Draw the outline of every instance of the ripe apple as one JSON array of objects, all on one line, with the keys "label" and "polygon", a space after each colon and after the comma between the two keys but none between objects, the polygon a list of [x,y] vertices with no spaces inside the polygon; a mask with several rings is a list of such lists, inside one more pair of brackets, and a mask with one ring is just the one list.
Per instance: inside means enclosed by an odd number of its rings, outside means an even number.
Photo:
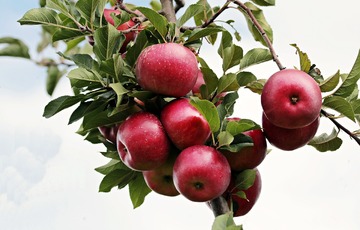
[{"label": "ripe apple", "polygon": [[[223,195],[224,197],[227,201],[230,207],[231,201],[232,203],[234,217],[242,216],[248,213],[253,207],[257,201],[261,192],[262,184],[260,172],[256,169],[256,176],[254,182],[252,186],[245,190],[241,190],[235,186],[235,180],[233,177],[232,179],[229,186],[226,191]],[[246,199],[240,197],[237,193],[241,192],[240,191],[244,192],[246,196]]]},{"label": "ripe apple", "polygon": [[[138,33],[138,31],[142,29],[140,25],[138,29],[124,34],[125,36],[125,40],[120,50],[120,53],[124,53],[126,50],[127,45],[132,41],[134,41]],[[121,11],[112,7],[114,8],[108,9],[104,9],[104,17],[107,22],[114,26],[115,26],[115,24],[114,20],[111,15],[113,15],[111,14],[117,15],[121,14]],[[118,26],[117,29],[119,31],[124,31],[129,29],[135,26],[136,24],[132,19]]]},{"label": "ripe apple", "polygon": [[[267,145],[264,133],[261,129],[254,129],[256,130],[251,130],[243,132],[243,134],[248,136],[252,138],[253,142],[253,146],[244,147],[238,152],[233,152],[222,150],[221,151],[227,159],[229,163],[232,170],[235,171],[242,171],[246,169],[252,169],[256,167],[261,164],[265,157],[267,149]],[[228,120],[236,120],[240,118],[228,118]]]},{"label": "ripe apple", "polygon": [[181,150],[194,145],[203,144],[208,140],[211,134],[210,126],[207,121],[204,117],[195,107],[190,104],[190,100],[186,98],[181,98],[173,100],[169,103],[162,109],[160,117],[162,123],[167,134],[172,142],[177,148]]},{"label": "ripe apple", "polygon": [[174,165],[173,178],[175,186],[179,192],[189,200],[199,202],[205,202],[213,199],[223,194],[229,185],[231,177],[231,169],[225,157],[218,151],[214,148],[204,145],[196,145],[187,148],[182,151],[177,158]]},{"label": "ripe apple", "polygon": [[174,154],[170,154],[170,155],[165,163],[153,170],[145,171],[143,171],[143,175],[146,183],[150,189],[159,194],[161,194],[167,196],[175,196],[179,195],[179,193],[176,189],[173,180],[173,167],[177,156]]},{"label": "ripe apple", "polygon": [[201,94],[200,87],[205,84],[205,81],[202,73],[200,69],[198,71],[197,79],[194,86],[193,85],[192,92],[194,94]]},{"label": "ripe apple", "polygon": [[265,115],[270,121],[272,123],[277,126],[290,129],[303,127],[308,125],[318,118],[319,116],[322,104],[322,97],[319,85],[316,82],[312,77],[303,71],[292,69],[284,69],[273,74],[267,81],[264,86],[261,97],[261,102]]},{"label": "ripe apple", "polygon": [[98,128],[100,132],[104,137],[104,138],[113,143],[116,143],[116,137],[119,125],[114,125],[112,126],[104,126],[98,127]]},{"label": "ripe apple", "polygon": [[182,45],[175,43],[165,43],[163,44],[156,44],[148,47],[143,50],[138,57],[135,69],[136,77],[139,85],[145,90],[151,91],[155,93],[165,95],[167,96],[180,97],[184,96],[191,91],[196,81],[198,73],[198,67],[195,55],[187,48]]},{"label": "ripe apple", "polygon": [[301,147],[307,144],[315,135],[319,126],[320,120],[319,115],[311,124],[304,127],[292,129],[288,129],[277,126],[271,123],[267,117],[263,113],[262,120],[262,125],[264,130],[265,136],[270,143],[274,146],[280,149],[290,151]]},{"label": "ripe apple", "polygon": [[169,154],[170,146],[170,142],[160,121],[155,115],[148,112],[137,112],[137,113],[130,115],[119,127],[117,134],[117,150],[122,161],[130,168],[137,171],[152,170],[164,164]]}]

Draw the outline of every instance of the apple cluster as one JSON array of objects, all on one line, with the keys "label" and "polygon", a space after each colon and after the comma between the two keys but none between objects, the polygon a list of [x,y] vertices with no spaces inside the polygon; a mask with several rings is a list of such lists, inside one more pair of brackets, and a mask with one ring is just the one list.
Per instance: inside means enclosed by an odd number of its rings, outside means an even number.
[{"label": "apple cluster", "polygon": [[315,135],[319,126],[320,114],[322,103],[322,97],[320,88],[316,81],[309,75],[302,71],[294,69],[284,69],[274,74],[269,78],[264,86],[261,98],[261,102],[263,109],[262,124],[267,140],[274,146],[280,149],[288,151],[299,148],[307,144]]},{"label": "apple cluster", "polygon": [[[176,196],[180,194],[193,202],[207,202],[220,196],[225,198],[234,211],[234,216],[245,215],[252,207],[258,199],[261,189],[261,181],[260,174],[256,167],[264,160],[267,149],[265,135],[261,129],[250,130],[242,133],[252,139],[253,145],[244,147],[236,152],[220,149],[209,144],[212,136],[212,132],[209,124],[205,117],[190,103],[189,95],[196,95],[200,92],[200,88],[205,82],[196,57],[192,51],[181,44],[173,43],[164,43],[149,46],[140,53],[135,66],[135,74],[138,85],[145,91],[149,91],[166,99],[164,104],[156,111],[148,111],[144,102],[137,98],[134,99],[143,109],[127,117],[122,123],[112,127],[99,127],[100,133],[109,141],[115,143],[121,160],[129,169],[142,172],[145,181],[149,188],[157,193],[168,196]],[[242,182],[238,178],[245,170],[253,170],[252,182],[247,187],[239,186]],[[241,118],[227,118],[227,122],[237,122]],[[220,99],[217,104],[221,103]]]}]

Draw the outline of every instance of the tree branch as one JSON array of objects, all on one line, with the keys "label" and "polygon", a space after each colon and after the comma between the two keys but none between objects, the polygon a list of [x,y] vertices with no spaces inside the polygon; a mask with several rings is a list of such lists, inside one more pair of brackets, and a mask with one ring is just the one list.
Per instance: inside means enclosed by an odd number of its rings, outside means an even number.
[{"label": "tree branch", "polygon": [[176,19],[175,10],[173,5],[173,1],[171,0],[160,0],[162,7],[162,12],[164,12],[164,15],[170,23],[171,22],[176,23]]},{"label": "tree branch", "polygon": [[185,6],[185,0],[175,0],[176,5],[175,9],[175,13],[177,13],[181,8]]},{"label": "tree branch", "polygon": [[237,0],[231,0],[234,4],[238,5],[247,15],[250,19],[253,24],[259,32],[263,38],[272,55],[273,59],[277,65],[280,70],[285,69],[285,68],[281,63],[269,38],[264,30],[255,17],[250,9],[245,5],[241,2]]},{"label": "tree branch", "polygon": [[321,114],[328,118],[331,122],[332,121],[335,126],[346,133],[347,134],[352,138],[360,145],[360,140],[357,136],[342,125],[337,121],[335,120],[337,119],[332,118],[332,116],[324,110],[322,108],[321,113]]},{"label": "tree branch", "polygon": [[214,15],[203,24],[200,26],[190,27],[186,27],[184,26],[180,28],[180,31],[185,32],[183,31],[189,30],[193,30],[199,28],[205,28],[215,21],[217,17],[227,9],[230,8],[227,6],[233,1],[228,0]]}]

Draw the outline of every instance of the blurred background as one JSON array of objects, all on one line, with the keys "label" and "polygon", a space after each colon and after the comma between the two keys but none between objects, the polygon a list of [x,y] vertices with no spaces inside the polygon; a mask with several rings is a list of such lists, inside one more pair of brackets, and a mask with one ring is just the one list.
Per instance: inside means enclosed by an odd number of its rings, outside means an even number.
[{"label": "blurred background", "polygon": [[[75,133],[79,124],[66,125],[70,112],[64,111],[49,119],[42,118],[43,107],[52,99],[65,94],[72,94],[67,77],[61,80],[52,97],[48,96],[45,89],[46,70],[25,59],[0,57],[0,225],[2,230],[13,230],[32,229],[36,230],[79,229],[135,230],[140,229],[158,230],[211,229],[213,214],[205,204],[191,202],[180,196],[173,198],[151,193],[140,208],[133,210],[127,189],[119,190],[114,189],[109,193],[98,193],[98,186],[103,176],[93,169],[108,162],[99,152],[105,149],[101,146],[94,146]],[[246,230],[260,230],[265,229],[288,230],[312,229],[321,230],[345,229],[350,230],[360,229],[360,147],[342,132],[343,145],[339,151],[320,153],[311,147],[307,146],[292,152],[285,152],[274,148],[259,167],[264,187],[257,203],[247,216],[235,219],[238,224],[242,223]],[[355,0],[344,0],[340,2],[320,0],[286,1],[279,0],[275,7],[264,8],[265,15],[274,32],[274,46],[281,61],[287,68],[300,65],[294,48],[288,44],[296,43],[321,70],[326,78],[339,70],[346,73],[350,71],[360,48],[360,27],[358,17],[359,2]],[[40,26],[20,26],[17,22],[27,10],[38,7],[38,0],[16,1],[0,0],[0,37],[9,36],[22,39],[30,48],[32,58],[41,59],[36,52],[36,46],[40,38]],[[260,97],[242,88],[234,115],[261,123]],[[228,10],[219,18],[225,20],[232,18],[242,37],[240,44],[245,50],[262,46],[254,42],[247,31],[244,17],[234,10]],[[205,45],[200,54],[217,72],[221,73],[220,59],[215,54],[217,47]],[[278,69],[274,62],[269,62],[251,69],[260,78],[267,78]],[[319,132],[332,130],[333,125],[323,118]],[[345,120],[342,122],[351,130],[356,129],[357,125]],[[131,3],[147,6],[148,2],[138,0]],[[219,1],[211,0],[210,4],[220,4]],[[192,0],[186,0],[187,5],[196,2]]]}]

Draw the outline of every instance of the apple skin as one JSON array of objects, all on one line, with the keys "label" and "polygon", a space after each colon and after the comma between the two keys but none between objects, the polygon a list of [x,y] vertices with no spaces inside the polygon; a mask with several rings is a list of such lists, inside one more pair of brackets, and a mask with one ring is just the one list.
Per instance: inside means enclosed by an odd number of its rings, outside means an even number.
[{"label": "apple skin", "polygon": [[303,71],[292,69],[284,69],[273,74],[267,81],[264,86],[261,96],[261,103],[267,118],[275,125],[284,128],[292,129],[306,126],[313,122],[319,116],[322,104],[322,97],[320,87],[312,77]]},{"label": "apple skin", "polygon": [[116,143],[116,137],[119,125],[115,125],[111,126],[104,126],[98,127],[99,132],[103,135],[105,139],[113,143]]},{"label": "apple skin", "polygon": [[151,170],[156,168],[165,163],[168,157],[170,149],[170,142],[160,121],[155,115],[148,112],[137,112],[137,113],[130,115],[119,127],[117,134],[117,148],[120,158],[124,163],[125,165],[134,170],[139,171]]},{"label": "apple skin", "polygon": [[[265,135],[261,129],[254,129],[256,130],[251,130],[243,132],[243,134],[248,136],[252,138],[253,142],[253,146],[246,147],[242,148],[239,152],[233,152],[222,150],[221,151],[227,159],[229,163],[232,170],[235,171],[241,171],[247,169],[252,169],[260,165],[265,158],[267,150],[267,145]],[[236,121],[236,119],[241,120],[238,118],[228,118],[228,120],[232,120]]]},{"label": "apple skin", "polygon": [[203,74],[199,68],[198,72],[197,79],[194,86],[193,85],[192,92],[194,94],[199,94],[199,95],[201,94],[200,87],[205,84],[205,80],[204,79]]},{"label": "apple skin", "polygon": [[186,98],[180,98],[174,100],[169,103],[163,108],[161,112],[160,119],[165,129],[167,134],[172,142],[178,149],[182,150],[190,146],[204,144],[209,138],[211,134],[210,127],[207,121],[199,111],[195,107],[190,104],[190,100]]},{"label": "apple skin", "polygon": [[167,196],[176,196],[180,194],[175,187],[173,180],[173,169],[174,163],[176,159],[176,155],[174,154],[170,154],[170,155],[165,163],[153,170],[145,171],[142,172],[146,183],[151,190],[159,194]]},{"label": "apple skin", "polygon": [[[121,48],[120,49],[120,53],[122,53],[126,52],[126,48],[128,44],[132,41],[134,41],[138,33],[138,31],[142,29],[142,28],[140,25],[137,31],[134,31],[124,34],[125,36],[125,40]],[[122,14],[121,13],[121,11],[112,7],[114,8],[108,9],[104,9],[104,17],[107,22],[114,26],[115,26],[115,24],[114,20],[111,16],[112,12],[113,13],[116,15]],[[118,26],[117,29],[119,31],[124,31],[129,29],[136,25],[136,23],[132,20],[130,20]]]},{"label": "apple skin", "polygon": [[253,185],[247,189],[242,191],[246,194],[246,199],[241,198],[240,196],[236,195],[236,193],[241,191],[240,189],[236,188],[234,182],[234,178],[232,178],[232,179],[229,186],[226,191],[223,195],[224,197],[227,201],[230,207],[230,203],[232,200],[232,205],[233,209],[234,217],[243,216],[247,214],[253,207],[257,201],[259,197],[261,192],[262,184],[260,172],[256,169],[256,176]]},{"label": "apple skin", "polygon": [[222,195],[229,185],[231,177],[231,169],[225,157],[218,151],[214,148],[204,145],[197,145],[186,148],[182,151],[177,158],[174,165],[173,178],[175,186],[180,193],[189,200],[197,202],[206,202]]},{"label": "apple skin", "polygon": [[268,140],[270,144],[282,150],[289,151],[299,148],[307,144],[315,135],[319,126],[320,120],[319,116],[309,125],[304,127],[292,129],[286,129],[275,125],[271,123],[263,112],[262,120],[262,124],[264,131],[266,139]]},{"label": "apple skin", "polygon": [[148,47],[143,50],[138,57],[135,69],[136,77],[139,85],[145,90],[151,91],[158,94],[175,97],[180,97],[184,96],[191,91],[196,81],[198,74],[198,67],[196,58],[192,51],[182,45],[175,43],[166,43],[162,44],[156,44]]}]

